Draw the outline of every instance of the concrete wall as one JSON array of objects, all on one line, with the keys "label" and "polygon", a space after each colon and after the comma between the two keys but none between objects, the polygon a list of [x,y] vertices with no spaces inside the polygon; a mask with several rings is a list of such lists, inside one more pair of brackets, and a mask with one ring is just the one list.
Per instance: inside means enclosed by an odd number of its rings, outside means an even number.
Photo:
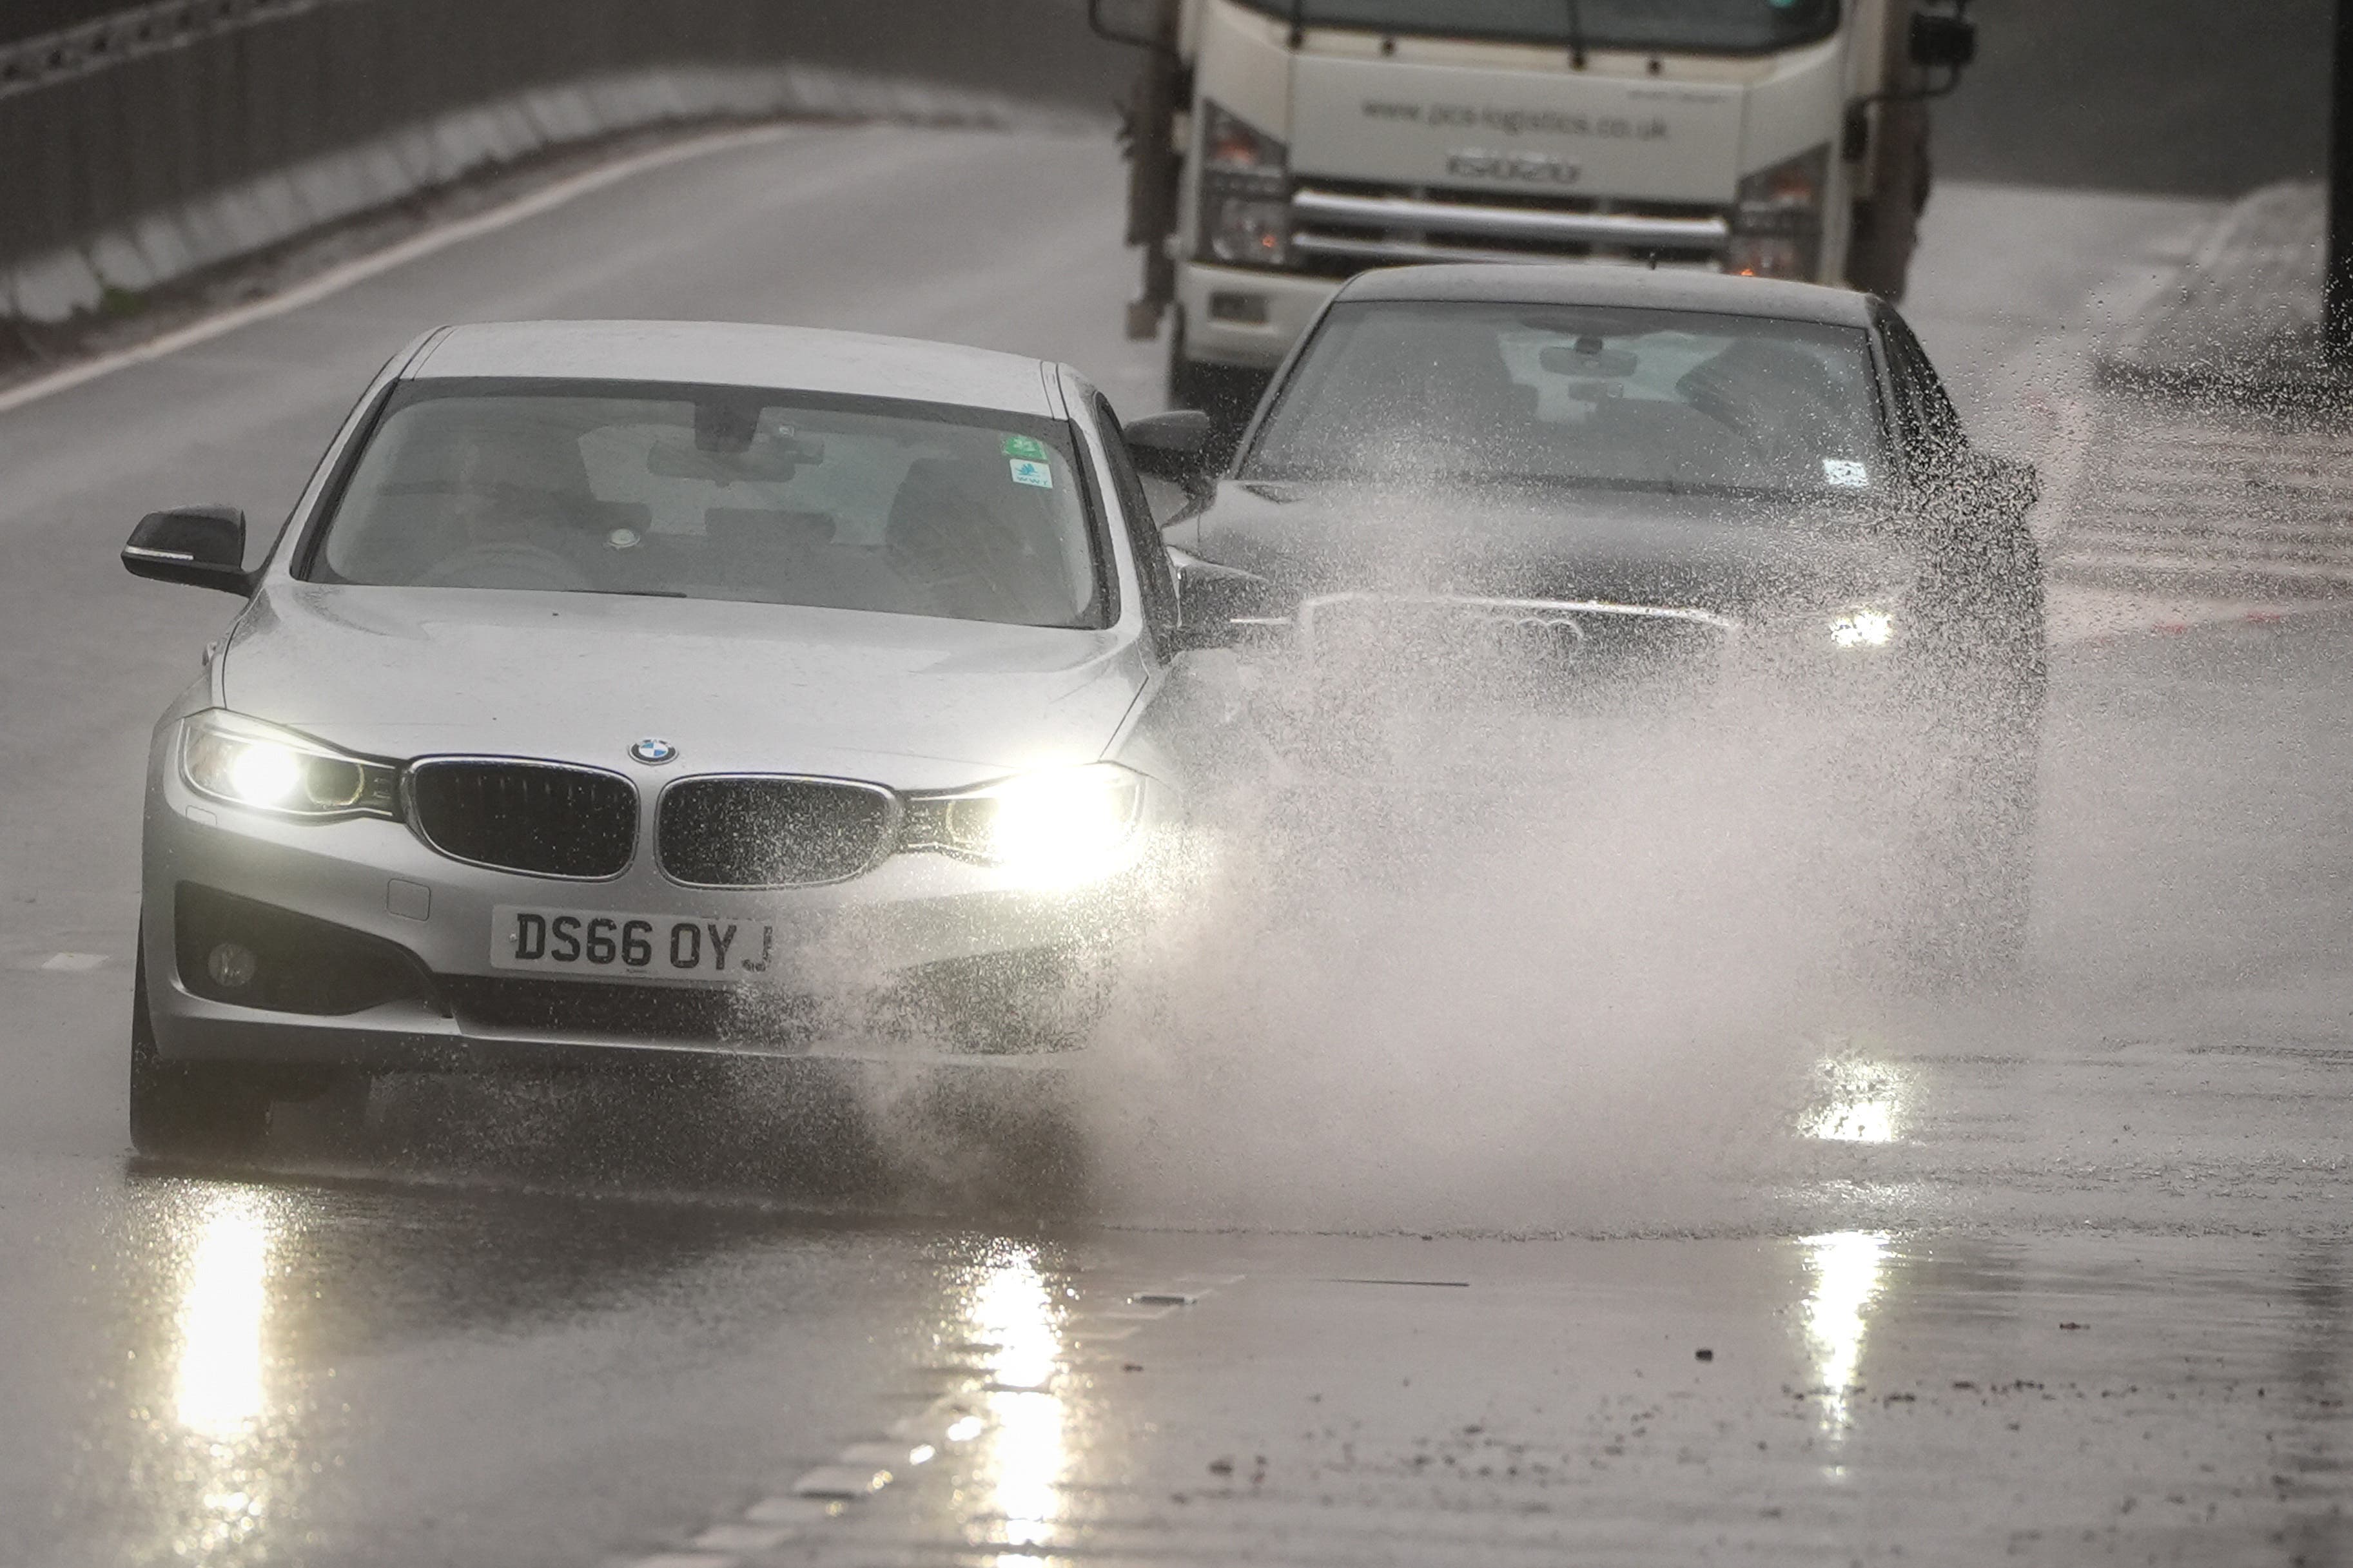
[{"label": "concrete wall", "polygon": [[0,51],[0,314],[50,322],[99,308],[108,289],[138,291],[493,164],[565,142],[662,122],[797,112],[982,123],[1047,112],[1103,115],[1132,65],[1126,53],[1091,37],[1081,0],[167,0]]}]

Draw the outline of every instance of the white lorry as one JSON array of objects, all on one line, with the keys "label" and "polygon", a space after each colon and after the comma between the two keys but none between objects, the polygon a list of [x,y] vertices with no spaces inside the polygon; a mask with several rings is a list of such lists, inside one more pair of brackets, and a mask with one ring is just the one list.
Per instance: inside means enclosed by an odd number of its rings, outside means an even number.
[{"label": "white lorry", "polygon": [[1926,100],[1950,89],[1975,52],[1967,0],[1088,0],[1097,32],[1145,51],[1127,110],[1131,244],[1145,247],[1145,290],[1129,310],[1129,335],[1148,340],[1168,324],[1170,401],[1240,419],[1314,313],[1343,279],[1367,268],[1428,261],[1575,259],[1727,270],[1851,285],[1899,298],[1929,183]]}]

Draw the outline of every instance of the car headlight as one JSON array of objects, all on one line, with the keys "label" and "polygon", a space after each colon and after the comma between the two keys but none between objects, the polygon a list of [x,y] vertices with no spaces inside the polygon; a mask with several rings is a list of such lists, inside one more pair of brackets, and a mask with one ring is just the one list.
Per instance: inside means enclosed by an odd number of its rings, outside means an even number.
[{"label": "car headlight", "polygon": [[1837,614],[1830,620],[1829,634],[1832,645],[1841,648],[1865,648],[1884,647],[1894,639],[1896,627],[1895,616],[1887,610],[1866,606],[1858,606]]},{"label": "car headlight", "polygon": [[1747,276],[1811,279],[1819,264],[1830,164],[1827,143],[1741,180],[1731,220],[1731,237],[1725,265],[1727,271]]},{"label": "car headlight", "polygon": [[1289,262],[1292,233],[1287,147],[1211,102],[1204,101],[1199,224],[1201,259],[1229,264],[1282,267]]},{"label": "car headlight", "polygon": [[1008,868],[1044,880],[1077,879],[1114,868],[1131,847],[1142,816],[1145,785],[1142,776],[1116,763],[1102,763],[1022,774],[976,789],[913,803],[913,847],[934,848]]},{"label": "car headlight", "polygon": [[300,817],[328,818],[361,815],[397,817],[397,768],[356,757],[287,730],[215,709],[190,716],[183,724],[180,762],[183,778],[198,794],[229,804]]}]

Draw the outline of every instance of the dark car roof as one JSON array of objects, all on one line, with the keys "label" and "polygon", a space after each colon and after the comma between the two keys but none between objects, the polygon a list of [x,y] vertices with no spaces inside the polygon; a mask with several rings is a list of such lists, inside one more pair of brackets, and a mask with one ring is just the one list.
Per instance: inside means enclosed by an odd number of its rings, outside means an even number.
[{"label": "dark car roof", "polygon": [[1871,326],[1870,297],[1841,288],[1685,270],[1662,270],[1601,264],[1505,264],[1483,263],[1407,267],[1364,272],[1344,286],[1337,298],[1345,300],[1481,301],[1522,304],[1569,304],[1696,310],[1861,327]]}]

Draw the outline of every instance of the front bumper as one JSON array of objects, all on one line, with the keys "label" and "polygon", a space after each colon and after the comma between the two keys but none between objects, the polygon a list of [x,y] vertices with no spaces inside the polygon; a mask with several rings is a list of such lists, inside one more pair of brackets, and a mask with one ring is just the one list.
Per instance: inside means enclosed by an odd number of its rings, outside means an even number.
[{"label": "front bumper", "polygon": [[[1186,354],[1194,361],[1233,365],[1271,372],[1277,367],[1344,280],[1257,268],[1224,267],[1187,261],[1177,268],[1177,297],[1184,310]],[[1238,320],[1219,311],[1219,295],[1251,302],[1252,311],[1263,311],[1262,321]]]},{"label": "front bumper", "polygon": [[[470,866],[435,853],[404,824],[368,817],[325,823],[290,821],[194,796],[163,749],[150,775],[144,831],[142,950],[156,1049],[164,1058],[371,1070],[491,1070],[638,1063],[667,1057],[846,1056],[967,1062],[1017,1059],[910,1036],[902,1002],[942,975],[965,983],[1002,971],[1014,988],[1054,969],[1038,959],[1107,951],[1143,919],[1155,870],[1148,857],[1082,887],[1035,888],[1002,870],[930,853],[897,853],[863,876],[830,886],[756,891],[682,888],[665,878],[646,855],[611,881],[566,881]],[[754,987],[702,984],[614,967],[586,979],[501,967],[491,958],[501,905],[749,921],[776,929],[776,953]],[[192,889],[200,891],[191,921],[252,906],[336,928],[415,980],[386,998],[343,1013],[224,1001],[178,930]],[[1158,832],[1147,808],[1146,840]]]}]

